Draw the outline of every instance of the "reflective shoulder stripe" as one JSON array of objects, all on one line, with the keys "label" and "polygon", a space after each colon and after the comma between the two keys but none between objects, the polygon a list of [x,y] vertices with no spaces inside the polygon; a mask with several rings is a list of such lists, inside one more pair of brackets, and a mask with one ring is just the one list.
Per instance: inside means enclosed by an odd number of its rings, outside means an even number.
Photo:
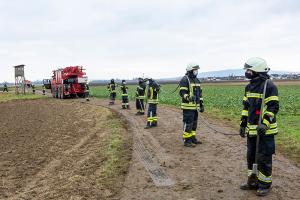
[{"label": "reflective shoulder stripe", "polygon": [[265,99],[265,103],[267,103],[271,101],[279,101],[279,100],[278,96],[271,96]]},{"label": "reflective shoulder stripe", "polygon": [[180,87],[180,90],[187,90],[188,92],[188,87]]},{"label": "reflective shoulder stripe", "polygon": [[246,95],[247,98],[262,98],[262,94],[257,93],[253,93],[247,92]]},{"label": "reflective shoulder stripe", "polygon": [[242,116],[248,116],[248,110],[242,110]]}]

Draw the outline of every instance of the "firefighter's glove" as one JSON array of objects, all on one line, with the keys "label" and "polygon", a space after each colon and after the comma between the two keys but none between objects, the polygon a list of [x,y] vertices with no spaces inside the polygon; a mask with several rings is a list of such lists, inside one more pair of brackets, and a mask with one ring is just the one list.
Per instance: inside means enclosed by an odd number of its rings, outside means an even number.
[{"label": "firefighter's glove", "polygon": [[245,138],[246,134],[246,127],[242,127],[241,125],[239,133],[242,138]]},{"label": "firefighter's glove", "polygon": [[204,111],[204,105],[202,103],[200,106],[200,110],[199,110],[202,114]]},{"label": "firefighter's glove", "polygon": [[262,123],[263,124],[258,125],[256,129],[257,129],[257,133],[260,135],[264,135],[268,129],[267,125],[266,125]]},{"label": "firefighter's glove", "polygon": [[191,102],[195,102],[196,99],[195,96],[189,96],[189,101]]}]

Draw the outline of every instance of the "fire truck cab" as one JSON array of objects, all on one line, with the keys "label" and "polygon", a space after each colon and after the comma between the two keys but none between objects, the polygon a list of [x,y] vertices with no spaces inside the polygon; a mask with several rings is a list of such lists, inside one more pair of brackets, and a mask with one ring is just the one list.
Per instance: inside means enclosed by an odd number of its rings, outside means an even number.
[{"label": "fire truck cab", "polygon": [[78,97],[83,98],[85,95],[87,79],[86,74],[82,66],[69,66],[71,67],[61,68],[53,71],[53,74],[51,82],[51,89],[52,95],[54,98],[58,98],[62,99],[67,98],[71,98]]}]

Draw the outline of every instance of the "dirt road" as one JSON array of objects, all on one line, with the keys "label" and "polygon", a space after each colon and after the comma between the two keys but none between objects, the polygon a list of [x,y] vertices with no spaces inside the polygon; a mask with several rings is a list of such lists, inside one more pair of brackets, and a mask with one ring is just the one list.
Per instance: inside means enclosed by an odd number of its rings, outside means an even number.
[{"label": "dirt road", "polygon": [[[134,153],[131,165],[124,186],[121,196],[123,200],[136,199],[160,199],[164,200],[185,199],[223,199],[238,200],[242,199],[246,200],[261,199],[255,195],[254,191],[241,191],[239,188],[240,183],[246,180],[247,173],[246,166],[246,141],[238,136],[226,136],[215,132],[199,120],[199,126],[198,136],[203,143],[194,148],[187,148],[183,147],[181,138],[182,122],[182,111],[176,108],[162,105],[158,105],[159,126],[151,129],[143,129],[146,122],[146,116],[134,116],[135,110],[131,102],[131,110],[122,110],[120,104],[108,106],[108,101],[93,99],[91,103],[108,107],[118,112],[129,121],[130,131],[133,135],[134,139]],[[278,153],[274,156],[273,171],[273,189],[269,196],[263,199],[281,199],[285,200],[290,199],[300,199],[300,170],[288,160]],[[222,121],[208,119],[204,113],[204,118],[216,129],[229,133],[238,134],[237,130],[234,129]]]}]

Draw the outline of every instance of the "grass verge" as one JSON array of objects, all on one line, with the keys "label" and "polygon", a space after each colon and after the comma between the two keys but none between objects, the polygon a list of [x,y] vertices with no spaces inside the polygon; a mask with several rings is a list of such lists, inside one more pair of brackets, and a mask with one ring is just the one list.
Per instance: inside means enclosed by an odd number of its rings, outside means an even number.
[{"label": "grass verge", "polygon": [[14,93],[0,93],[0,102],[4,102],[12,100],[29,100],[45,98],[47,97],[41,95],[35,94],[36,95],[32,94],[27,94],[25,95],[21,94],[17,95]]},{"label": "grass verge", "polygon": [[125,175],[127,174],[132,154],[132,138],[127,135],[126,127],[120,119],[120,117],[115,114],[108,115],[108,117],[105,124],[105,128],[110,132],[106,136],[103,141],[105,144],[102,148],[100,152],[100,156],[104,158],[103,166],[102,164],[97,182],[99,187],[103,192],[103,198],[112,197],[117,197],[121,190],[125,179]]}]

